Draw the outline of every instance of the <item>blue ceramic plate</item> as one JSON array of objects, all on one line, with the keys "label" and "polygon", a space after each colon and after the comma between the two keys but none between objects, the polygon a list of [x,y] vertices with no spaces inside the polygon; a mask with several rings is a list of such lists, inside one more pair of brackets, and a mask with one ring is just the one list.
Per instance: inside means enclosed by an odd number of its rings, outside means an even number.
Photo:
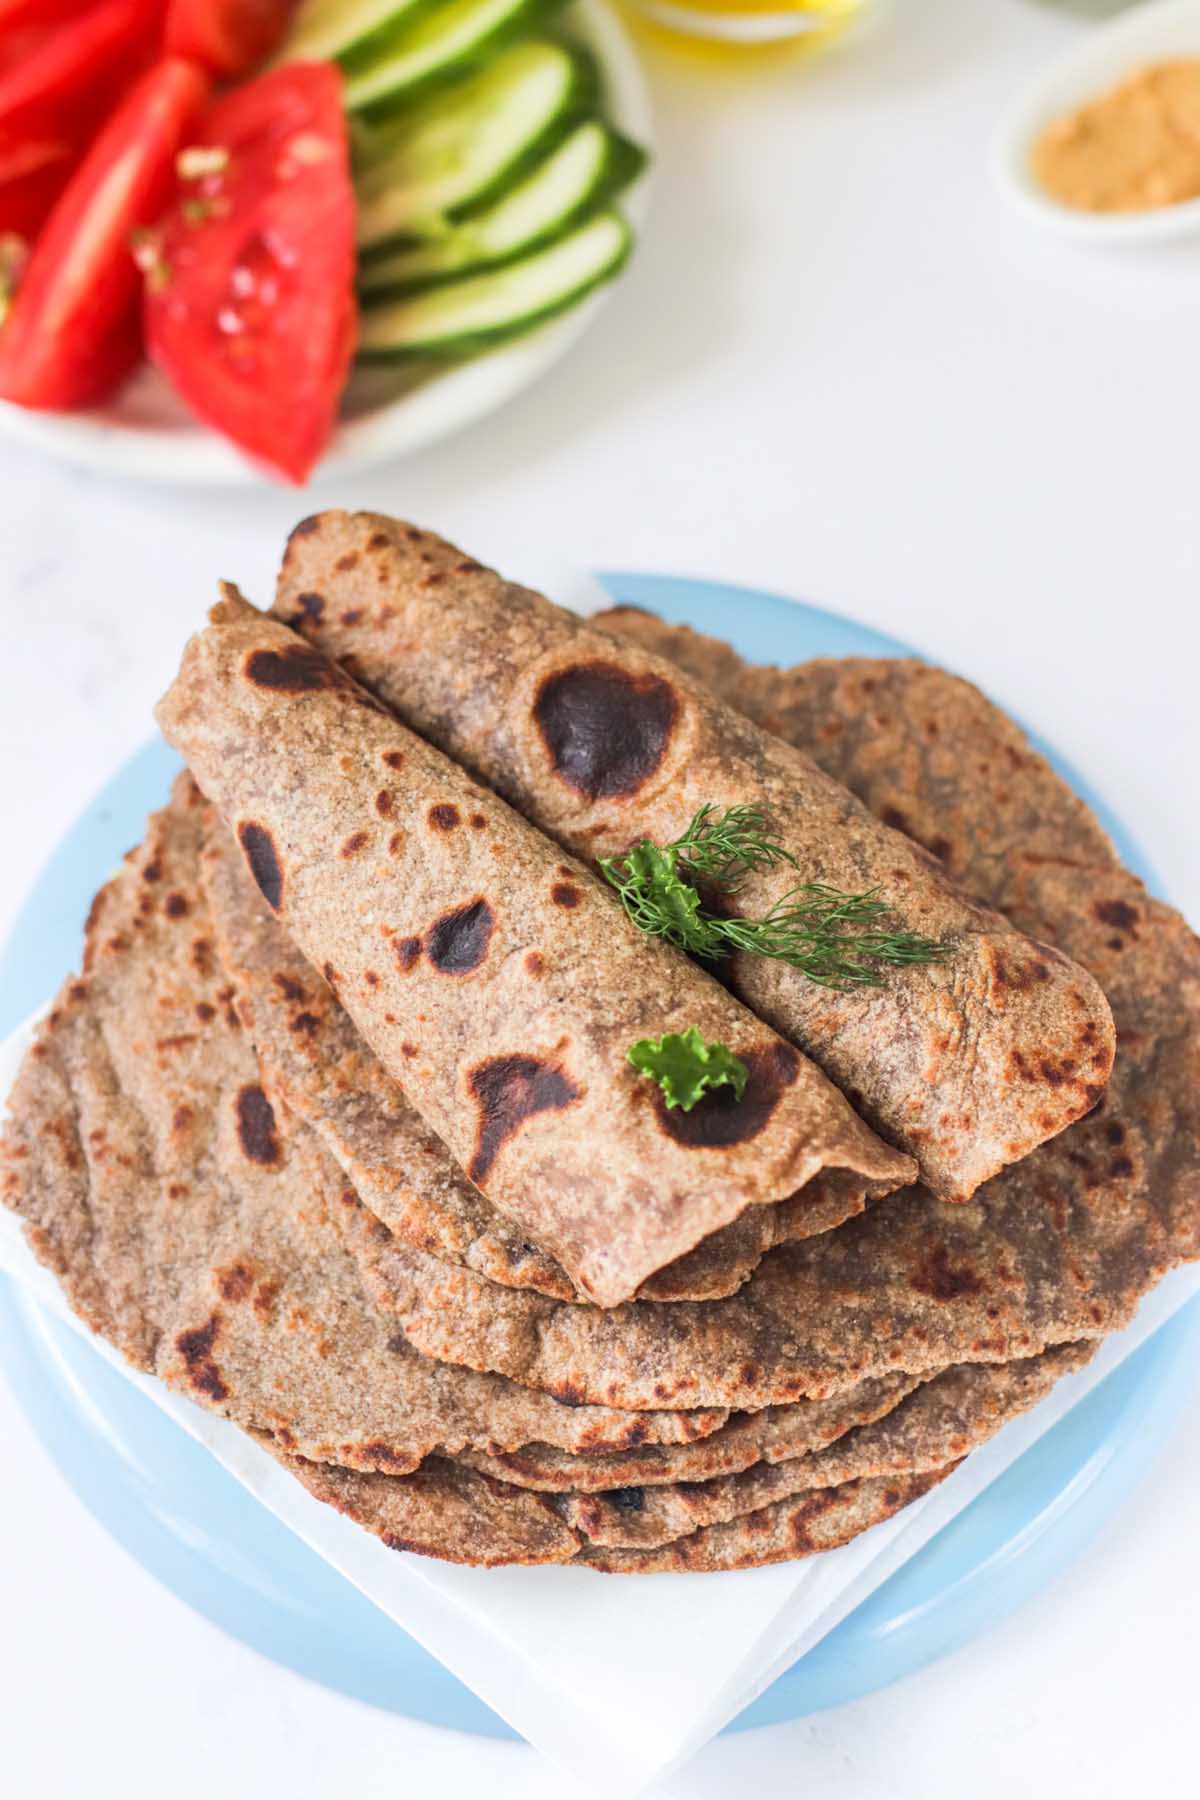
[{"label": "blue ceramic plate", "polygon": [[[198,1611],[268,1657],[338,1691],[424,1721],[497,1736],[513,1735],[497,1716],[284,1527],[158,1409],[105,1363],[77,1333],[45,1315],[12,1285],[0,1280],[0,1357],[36,1432],[84,1503],[137,1560]],[[794,1718],[871,1692],[962,1644],[1014,1609],[1079,1554],[1138,1478],[1192,1390],[1200,1343],[1200,1302],[1191,1303],[735,1722],[734,1730]],[[46,1000],[77,958],[81,924],[90,898],[124,850],[140,838],[145,814],[164,800],[176,761],[160,742],[137,754],[90,806],[43,872],[0,960],[0,1036]],[[744,589],[683,579],[615,574],[601,578],[613,597],[729,638],[750,658],[788,663],[819,655],[911,655],[906,646],[820,610]],[[1130,865],[1154,885],[1142,856],[1100,801],[1050,752],[1059,770],[1097,811]]]}]

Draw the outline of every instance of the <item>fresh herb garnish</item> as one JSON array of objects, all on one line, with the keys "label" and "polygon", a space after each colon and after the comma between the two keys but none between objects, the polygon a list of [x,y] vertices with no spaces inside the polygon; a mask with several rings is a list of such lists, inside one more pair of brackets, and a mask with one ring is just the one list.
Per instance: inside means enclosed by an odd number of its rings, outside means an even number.
[{"label": "fresh herb garnish", "polygon": [[720,812],[709,802],[696,812],[683,835],[668,846],[686,866],[688,879],[699,878],[728,892],[735,891],[752,872],[786,863],[798,868],[796,860],[787,850],[767,837],[767,817],[764,809],[755,805],[737,805]]},{"label": "fresh herb garnish", "polygon": [[796,858],[768,835],[766,813],[756,805],[736,806],[719,813],[710,803],[698,809],[682,836],[663,846],[644,838],[623,856],[598,859],[601,871],[618,893],[630,918],[643,931],[663,938],[704,961],[716,961],[738,950],[789,963],[815,983],[840,991],[882,984],[881,967],[931,963],[947,955],[950,947],[915,932],[887,929],[888,906],[876,887],[851,895],[821,883],[800,883],[783,895],[761,920],[722,916],[704,906],[700,886],[733,894],[753,872],[786,863],[799,868]]},{"label": "fresh herb garnish", "polygon": [[663,1093],[666,1106],[690,1112],[704,1093],[723,1086],[732,1086],[737,1100],[741,1101],[749,1075],[748,1067],[721,1042],[708,1043],[696,1027],[689,1027],[683,1034],[669,1033],[656,1040],[648,1038],[638,1041],[627,1051],[627,1059],[634,1068],[657,1083]]}]

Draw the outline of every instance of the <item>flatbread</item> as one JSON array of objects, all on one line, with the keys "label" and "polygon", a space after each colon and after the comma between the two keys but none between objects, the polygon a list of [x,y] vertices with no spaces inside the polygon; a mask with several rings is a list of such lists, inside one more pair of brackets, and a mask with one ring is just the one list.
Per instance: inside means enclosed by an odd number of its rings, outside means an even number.
[{"label": "flatbread", "polygon": [[[1139,1298],[1172,1266],[1200,1257],[1200,945],[1182,918],[1126,871],[1090,812],[1003,714],[967,683],[913,662],[812,664],[786,673],[745,671],[735,694],[765,721],[789,732],[870,805],[943,853],[967,888],[1092,969],[1108,993],[1121,1035],[1111,1087],[1088,1117],[988,1183],[968,1206],[948,1209],[923,1189],[890,1201],[824,1236],[772,1251],[734,1297],[706,1306],[634,1305],[599,1313],[475,1284],[464,1271],[430,1268],[394,1247],[365,1274],[413,1342],[432,1355],[502,1372],[548,1391],[623,1407],[711,1404],[748,1408],[841,1392],[877,1373],[1027,1357],[1052,1344],[1102,1336],[1129,1321]],[[674,651],[681,637],[639,614],[614,621]]]},{"label": "flatbread", "polygon": [[[267,1100],[218,962],[198,876],[203,810],[198,793],[181,777],[171,807],[151,820],[145,842],[92,905],[83,977],[68,982],[35,1041],[15,1085],[0,1165],[3,1198],[23,1216],[34,1252],[56,1271],[76,1311],[138,1366],[241,1424],[312,1492],[398,1548],[469,1564],[565,1562],[578,1554],[579,1537],[541,1497],[434,1454],[413,1468],[428,1449],[554,1440],[574,1452],[685,1438],[720,1425],[722,1413],[614,1415],[601,1409],[566,1407],[505,1382],[432,1364],[415,1355],[369,1307],[341,1244],[346,1222],[362,1211],[312,1132]],[[840,1517],[843,1530],[884,1515],[859,1503]]]},{"label": "flatbread", "polygon": [[[583,1301],[564,1270],[540,1250],[471,1183],[366,1043],[332,989],[293,944],[254,883],[229,834],[214,816],[205,831],[204,882],[222,963],[237,992],[237,1010],[257,1052],[265,1086],[316,1131],[352,1183],[361,1201],[397,1238],[446,1262],[460,1263],[492,1281],[566,1300]],[[859,1177],[827,1170],[800,1193],[774,1206],[756,1206],[643,1283],[638,1297],[664,1300],[717,1298],[735,1292],[768,1248],[836,1225],[862,1209],[866,1198]]]},{"label": "flatbread", "polygon": [[152,818],[145,841],[95,903],[89,924],[84,975],[67,983],[25,1060],[13,1091],[0,1166],[2,1198],[25,1219],[32,1249],[56,1272],[74,1309],[138,1367],[304,1457],[372,1470],[412,1470],[430,1453],[551,1443],[573,1452],[686,1440],[723,1424],[725,1412],[630,1414],[564,1406],[506,1381],[468,1374],[420,1357],[369,1302],[342,1241],[340,1219],[359,1210],[341,1172],[308,1129],[270,1105],[218,964],[197,878],[202,804],[184,779],[170,809]]},{"label": "flatbread", "polygon": [[311,1462],[282,1452],[273,1439],[252,1433],[317,1498],[381,1538],[389,1548],[471,1566],[559,1563],[573,1560],[580,1542],[539,1495],[504,1488],[445,1459],[432,1458],[419,1470],[402,1478],[366,1473]]},{"label": "flatbread", "polygon": [[672,1483],[706,1483],[763,1463],[776,1463],[822,1449],[848,1432],[885,1416],[921,1384],[919,1376],[895,1375],[864,1382],[848,1393],[826,1401],[801,1401],[752,1413],[733,1414],[724,1426],[691,1445],[650,1445],[626,1451],[573,1454],[542,1445],[529,1445],[508,1453],[460,1452],[458,1461],[496,1479],[548,1493],[599,1494],[627,1488],[645,1489]]},{"label": "flatbread", "polygon": [[722,965],[722,975],[752,1009],[819,1063],[882,1137],[912,1152],[929,1187],[944,1199],[967,1199],[980,1183],[1083,1115],[1100,1095],[1111,1071],[1115,1038],[1105,998],[1089,975],[972,902],[924,852],[860,805],[820,767],[633,642],[619,642],[541,597],[488,571],[434,535],[380,515],[330,511],[301,522],[288,542],[275,611],[351,671],[414,730],[431,739],[576,856],[620,855],[638,837],[674,841],[702,804],[765,806],[776,837],[799,861],[756,872],[725,903],[750,918],[764,915],[799,882],[820,882],[851,894],[877,888],[896,924],[940,940],[949,952],[944,962],[888,971],[882,986],[837,994],[782,961],[742,953]]},{"label": "flatbread", "polygon": [[960,1365],[934,1377],[877,1422],[854,1430],[824,1449],[776,1463],[763,1463],[722,1479],[650,1487],[626,1486],[614,1492],[562,1495],[554,1502],[561,1518],[594,1545],[633,1549],[654,1547],[813,1489],[835,1487],[848,1481],[935,1470],[965,1455],[1044,1397],[1062,1376],[1083,1366],[1095,1352],[1095,1344],[1065,1345],[1032,1358],[999,1365]]},{"label": "flatbread", "polygon": [[[631,925],[608,889],[439,752],[392,719],[334,664],[230,590],[186,649],[179,675],[156,712],[161,726],[237,837],[263,894],[301,950],[331,985],[365,1039],[466,1173],[596,1304],[613,1304],[746,1210],[797,1195],[827,1169],[858,1174],[864,1194],[886,1193],[912,1176],[913,1162],[876,1139],[824,1075],[679,953]],[[693,1028],[731,1048],[751,1071],[743,1096],[709,1095],[690,1113],[668,1110],[659,1089],[629,1066],[626,1051],[639,1038]]]},{"label": "flatbread", "polygon": [[724,1523],[702,1528],[662,1546],[640,1549],[614,1549],[598,1546],[585,1547],[574,1559],[602,1572],[619,1574],[711,1572],[753,1568],[803,1558],[841,1547],[918,1499],[953,1472],[956,1464],[940,1470],[855,1481],[794,1496]]},{"label": "flatbread", "polygon": [[670,1544],[636,1551],[574,1545],[577,1541],[539,1495],[507,1488],[445,1462],[433,1461],[415,1474],[401,1477],[348,1471],[280,1455],[280,1461],[316,1496],[394,1548],[458,1562],[483,1564],[573,1561],[609,1573],[696,1572],[743,1569],[804,1557],[840,1546],[898,1512],[950,1473],[951,1469],[861,1481],[792,1497],[724,1524],[701,1529]]}]

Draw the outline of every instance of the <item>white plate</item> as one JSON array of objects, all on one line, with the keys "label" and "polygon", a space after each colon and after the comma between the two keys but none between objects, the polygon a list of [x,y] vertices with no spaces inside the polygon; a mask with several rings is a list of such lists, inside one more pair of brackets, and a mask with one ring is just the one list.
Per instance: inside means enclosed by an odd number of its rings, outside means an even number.
[{"label": "white plate", "polygon": [[[509,346],[421,378],[380,369],[360,372],[351,379],[334,439],[310,481],[317,482],[421,449],[487,415],[536,380],[575,343],[609,296],[607,286],[568,314]],[[74,464],[109,475],[147,482],[219,486],[263,485],[271,479],[247,462],[225,439],[195,421],[157,371],[147,366],[125,387],[110,406],[70,415],[35,412],[0,402],[0,431]],[[624,29],[603,0],[577,0],[566,17],[573,34],[594,53],[602,73],[609,117],[621,131],[649,150],[653,119],[642,71]],[[627,218],[640,230],[646,210],[648,181],[644,174],[621,202]]]},{"label": "white plate", "polygon": [[1200,57],[1200,0],[1160,0],[1159,4],[1140,6],[1114,23],[1089,33],[1079,48],[1041,77],[1002,125],[993,145],[993,172],[1002,190],[1033,222],[1074,239],[1102,244],[1124,244],[1160,241],[1200,231],[1200,199],[1139,213],[1093,214],[1069,208],[1051,198],[1035,180],[1029,158],[1034,140],[1048,123],[1107,90],[1141,65],[1175,57]]}]

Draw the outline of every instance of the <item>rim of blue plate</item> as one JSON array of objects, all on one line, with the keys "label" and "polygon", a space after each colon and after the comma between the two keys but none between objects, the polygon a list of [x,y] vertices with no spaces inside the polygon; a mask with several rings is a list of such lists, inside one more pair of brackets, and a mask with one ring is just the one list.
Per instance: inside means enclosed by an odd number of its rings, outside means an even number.
[{"label": "rim of blue plate", "polygon": [[[0,1362],[36,1434],[83,1503],[130,1555],[187,1604],[266,1657],[335,1691],[425,1722],[497,1737],[516,1736],[498,1716],[251,1497],[208,1453],[98,1355],[85,1338],[0,1278]],[[1083,1551],[1142,1475],[1194,1390],[1200,1338],[1200,1301],[1189,1304],[726,1729],[740,1730],[789,1720],[860,1697],[922,1667],[977,1636],[1039,1591]],[[159,740],[140,750],[97,795],[45,865],[0,955],[0,1033],[6,1034],[47,999],[75,957],[86,905],[122,851],[139,838],[145,813],[161,803],[177,761]],[[911,647],[843,617],[763,591],[673,576],[605,572],[598,579],[614,600],[731,638],[746,657],[778,663],[821,655],[913,656]],[[1053,749],[1031,731],[1030,736],[1101,818],[1124,858],[1152,886],[1157,885],[1132,837]]]}]

